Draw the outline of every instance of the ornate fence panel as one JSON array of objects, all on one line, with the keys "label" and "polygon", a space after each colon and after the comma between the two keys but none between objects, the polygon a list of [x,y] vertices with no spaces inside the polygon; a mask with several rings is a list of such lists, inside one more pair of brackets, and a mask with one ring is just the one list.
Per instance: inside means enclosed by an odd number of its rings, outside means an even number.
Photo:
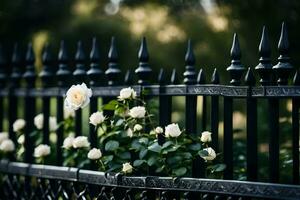
[{"label": "ornate fence panel", "polygon": [[[257,66],[245,69],[241,63],[241,52],[237,35],[234,34],[231,52],[231,64],[227,69],[231,78],[230,85],[221,83],[217,68],[213,72],[210,83],[205,78],[205,73],[201,68],[197,73],[191,41],[189,39],[185,60],[186,64],[182,82],[175,68],[169,78],[165,69],[161,69],[158,75],[154,75],[149,64],[149,56],[145,37],[142,40],[138,55],[139,63],[134,73],[130,70],[123,73],[119,67],[116,41],[113,37],[108,55],[108,66],[106,70],[98,64],[100,58],[96,38],[93,41],[89,59],[85,55],[82,42],[78,42],[75,58],[75,71],[71,70],[70,57],[67,52],[66,44],[62,41],[60,47],[57,60],[51,55],[50,47],[46,45],[42,56],[43,70],[37,75],[35,71],[35,56],[30,43],[23,61],[18,44],[15,45],[10,61],[6,60],[4,47],[0,52],[0,131],[7,118],[8,124],[9,137],[16,143],[16,138],[12,125],[21,109],[27,122],[25,130],[25,150],[24,163],[12,162],[17,159],[12,155],[9,162],[2,160],[0,168],[2,178],[0,198],[6,199],[151,199],[155,197],[161,199],[194,199],[198,198],[207,199],[300,199],[299,174],[299,117],[300,79],[299,72],[291,66],[288,54],[289,46],[287,30],[283,22],[278,47],[279,55],[277,64],[272,66],[270,57],[271,53],[266,29],[264,26],[258,52],[260,56]],[[33,147],[30,135],[33,129],[33,119],[36,113],[37,100],[41,98],[44,117],[43,132],[43,144],[49,144],[49,126],[47,122],[50,115],[51,98],[56,100],[56,113],[58,121],[62,121],[64,116],[63,109],[63,101],[66,90],[71,84],[87,81],[94,92],[90,104],[90,113],[96,112],[99,98],[104,103],[117,96],[122,88],[129,85],[139,94],[145,90],[147,98],[158,97],[159,105],[159,125],[164,126],[171,122],[172,106],[172,96],[185,96],[185,126],[188,133],[196,134],[198,125],[205,131],[209,126],[213,139],[213,148],[223,152],[226,168],[224,172],[224,180],[216,180],[204,179],[203,168],[205,164],[201,159],[196,159],[193,164],[193,178],[171,178],[150,176],[146,177],[128,177],[117,174],[92,171],[74,168],[61,167],[63,160],[61,147],[64,138],[62,125],[56,132],[57,138],[56,166],[40,165],[33,164]],[[292,99],[292,129],[291,136],[292,142],[293,178],[294,185],[287,185],[279,184],[280,174],[279,152],[280,148],[279,105],[283,99]],[[246,108],[246,123],[247,141],[246,154],[247,182],[231,180],[234,176],[233,133],[233,119],[234,105],[236,99],[242,99]],[[270,183],[257,183],[258,177],[258,143],[257,138],[258,114],[257,110],[260,99],[264,99],[268,103],[269,123],[269,179]],[[82,135],[82,110],[77,110],[75,117],[75,128],[76,136]],[[96,134],[90,126],[89,135],[92,147],[97,146]],[[223,143],[221,146],[219,135],[220,130],[219,123],[223,117]],[[197,110],[201,106],[201,122],[197,120]],[[41,79],[42,87],[36,87],[37,78]],[[260,80],[257,84],[256,77],[253,71],[257,72]],[[198,96],[203,97],[200,106],[197,100]],[[20,101],[24,102],[24,107],[18,107]],[[133,82],[136,74],[138,82]],[[163,141],[164,137],[159,137],[159,142]],[[88,60],[91,66],[85,66]],[[210,125],[206,122],[210,116]],[[7,65],[11,70],[7,72]]]}]

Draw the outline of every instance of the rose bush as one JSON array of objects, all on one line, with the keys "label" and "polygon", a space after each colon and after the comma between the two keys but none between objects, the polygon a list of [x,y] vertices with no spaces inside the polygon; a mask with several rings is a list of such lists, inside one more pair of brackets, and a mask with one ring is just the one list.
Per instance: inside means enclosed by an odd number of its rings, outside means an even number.
[{"label": "rose bush", "polygon": [[[97,146],[90,149],[90,143],[87,137],[83,136],[75,137],[72,134],[65,138],[63,144],[65,161],[64,165],[69,166],[86,167],[90,164],[96,165],[102,171],[108,171],[121,172],[125,174],[135,173],[140,175],[147,174],[149,170],[159,175],[170,176],[191,176],[192,166],[193,161],[199,156],[207,165],[207,172],[218,172],[224,170],[225,165],[216,163],[217,154],[209,145],[211,141],[211,133],[206,131],[199,135],[194,135],[187,133],[176,123],[172,123],[164,127],[156,126],[151,114],[147,111],[146,104],[141,98],[137,98],[136,92],[131,88],[125,88],[121,90],[117,100],[113,100],[102,106],[101,110],[91,114],[88,122],[94,126],[97,137]],[[67,91],[65,103],[68,109],[75,110],[85,107],[89,101],[92,91],[84,84],[73,86]],[[158,139],[158,135],[166,137],[163,143],[159,143]],[[108,111],[111,113],[108,117],[104,116],[103,111]]]}]

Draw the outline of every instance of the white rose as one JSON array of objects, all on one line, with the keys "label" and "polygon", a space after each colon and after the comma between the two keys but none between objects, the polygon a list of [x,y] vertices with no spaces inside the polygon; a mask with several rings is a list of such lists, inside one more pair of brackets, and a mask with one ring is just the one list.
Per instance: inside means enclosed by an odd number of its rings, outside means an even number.
[{"label": "white rose", "polygon": [[126,88],[124,88],[120,91],[120,95],[117,97],[121,100],[123,100],[133,98],[133,99],[136,98],[136,92],[130,87]]},{"label": "white rose", "polygon": [[50,154],[51,150],[50,151],[50,146],[45,144],[41,144],[37,146],[34,150],[34,157],[38,158],[43,157],[44,157]]},{"label": "white rose", "polygon": [[176,137],[180,136],[181,132],[180,128],[179,128],[178,124],[172,123],[165,127],[165,136],[168,137]]},{"label": "white rose", "polygon": [[162,134],[163,132],[163,128],[159,126],[155,128],[155,133],[158,134]]},{"label": "white rose", "polygon": [[212,140],[211,135],[212,133],[208,131],[204,131],[203,133],[202,131],[201,138],[200,140],[205,143],[213,141]]},{"label": "white rose", "polygon": [[44,117],[42,113],[41,113],[37,115],[36,115],[34,119],[34,124],[36,127],[36,128],[40,130],[43,129],[43,125]]},{"label": "white rose", "polygon": [[[37,115],[36,116],[34,119],[34,125],[35,125],[37,129],[42,130],[43,128],[44,119],[44,115],[41,113]],[[52,116],[50,116],[49,119],[49,131],[52,132],[56,131],[56,130],[58,127],[57,121],[56,117]]]},{"label": "white rose", "polygon": [[9,138],[9,136],[7,132],[0,132],[0,144],[5,140]]},{"label": "white rose", "polygon": [[49,116],[49,131],[52,132],[56,131],[58,127],[57,121],[56,117],[51,116],[50,118]]},{"label": "white rose", "polygon": [[133,169],[132,165],[128,162],[123,164],[122,172],[127,173],[131,173]]},{"label": "white rose", "polygon": [[216,154],[214,150],[215,149],[213,149],[210,147],[204,149],[203,150],[207,151],[208,155],[206,156],[202,156],[203,159],[207,161],[210,161],[215,159],[216,158]]},{"label": "white rose", "polygon": [[80,148],[89,147],[90,145],[90,144],[87,137],[85,136],[80,136],[76,137],[73,141],[73,147],[76,148]]},{"label": "white rose", "polygon": [[75,117],[75,111],[69,107],[64,106],[64,119],[71,118]]},{"label": "white rose", "polygon": [[4,152],[11,152],[15,150],[15,146],[12,140],[8,139],[7,139],[3,141],[2,142],[0,145],[0,150]]},{"label": "white rose", "polygon": [[141,106],[135,106],[137,107],[133,107],[131,110],[130,108],[129,115],[130,116],[133,118],[144,118],[146,113],[146,111],[145,107]]},{"label": "white rose", "polygon": [[73,147],[73,142],[75,138],[73,137],[75,136],[70,135],[69,136],[65,138],[63,142],[63,146],[62,147],[66,149],[69,149]]},{"label": "white rose", "polygon": [[95,126],[96,126],[104,122],[105,118],[105,115],[104,117],[103,112],[100,112],[98,111],[94,113],[90,116],[89,121],[90,119],[89,123]]},{"label": "white rose", "polygon": [[131,138],[132,136],[133,138],[133,132],[131,128],[128,128],[126,132],[127,136]]},{"label": "white rose", "polygon": [[23,134],[19,136],[17,140],[17,142],[21,145],[23,145],[25,142],[25,138],[24,134]]},{"label": "white rose", "polygon": [[90,97],[92,96],[92,90],[87,87],[85,83],[80,84],[82,85],[76,84],[78,85],[72,85],[71,88],[67,91],[66,96],[65,102],[65,106],[73,110],[78,110],[79,108],[83,108],[88,105],[90,101]]},{"label": "white rose", "polygon": [[102,157],[102,153],[101,153],[100,149],[94,148],[92,149],[88,152],[88,155],[87,155],[89,159],[94,160],[96,160]]},{"label": "white rose", "polygon": [[139,124],[136,124],[134,127],[134,132],[139,131],[140,131],[144,128]]},{"label": "white rose", "polygon": [[13,124],[13,131],[15,132],[19,132],[20,131],[25,127],[26,123],[24,119],[17,119]]}]

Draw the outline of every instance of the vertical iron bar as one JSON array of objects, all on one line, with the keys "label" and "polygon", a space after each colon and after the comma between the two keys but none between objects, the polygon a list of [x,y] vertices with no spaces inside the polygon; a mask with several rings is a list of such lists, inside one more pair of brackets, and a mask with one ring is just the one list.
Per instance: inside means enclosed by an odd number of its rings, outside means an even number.
[{"label": "vertical iron bar", "polygon": [[[293,164],[293,183],[295,184],[299,184],[299,111],[300,105],[299,103],[300,99],[298,98],[293,98],[292,101],[292,126],[293,134],[292,138],[293,142],[292,144]],[[300,84],[300,80],[299,71],[297,70],[294,77],[293,82],[293,83],[295,86],[299,86]]]},{"label": "vertical iron bar", "polygon": [[[219,150],[219,139],[218,135],[219,131],[219,96],[211,96],[211,115],[210,113],[211,119],[211,123],[212,141],[212,146],[215,150],[217,153]],[[220,83],[219,76],[217,69],[215,68],[211,79],[211,83],[214,84],[218,84]]]},{"label": "vertical iron bar", "polygon": [[26,82],[26,89],[28,90],[25,97],[25,111],[24,109],[26,125],[25,128],[25,145],[24,143],[25,149],[25,162],[30,163],[34,162],[33,161],[33,155],[34,141],[32,141],[30,135],[31,133],[34,129],[34,124],[33,120],[35,112],[35,97],[32,97],[28,95],[30,89],[34,88],[35,86],[35,77],[34,64],[35,58],[31,42],[28,46],[26,57],[26,70],[23,76]]},{"label": "vertical iron bar", "polygon": [[255,84],[255,79],[253,74],[250,68],[248,68],[247,75],[246,73],[245,80],[246,84],[249,86],[248,91],[248,95],[246,99],[247,113],[246,121],[247,125],[246,124],[247,130],[247,180],[252,181],[256,181],[257,179],[257,174],[258,168],[257,161],[258,163],[257,138],[257,100],[251,96],[252,88]]},{"label": "vertical iron bar", "polygon": [[[159,95],[159,124],[162,128],[163,127],[171,123],[171,115],[172,101],[172,97],[170,96],[165,96]],[[166,80],[165,73],[163,69],[161,69],[159,74],[158,81],[161,86],[165,85]],[[161,134],[159,134],[158,137],[158,142],[159,144],[163,144],[165,140],[164,136]],[[160,92],[164,92],[164,88],[160,87]]]},{"label": "vertical iron bar", "polygon": [[293,157],[293,183],[295,184],[299,184],[299,99],[295,98],[292,101],[292,123],[293,135],[292,139],[293,141],[292,145],[293,153],[292,151]]},{"label": "vertical iron bar", "polygon": [[[186,110],[185,117],[185,125],[187,134],[197,134],[197,126],[196,128],[197,120],[197,96],[187,96],[185,97],[186,101],[185,106]],[[185,57],[185,62],[186,66],[185,67],[184,78],[184,82],[187,86],[188,85],[196,84],[196,73],[194,65],[195,65],[195,57],[193,52],[191,40],[189,40],[187,49]],[[198,157],[193,161],[192,168],[192,176],[196,178],[205,176],[205,171],[203,158]]]},{"label": "vertical iron bar", "polygon": [[233,177],[233,127],[232,120],[233,110],[232,105],[233,107],[233,99],[230,97],[224,97],[224,143],[223,147],[224,157],[224,163],[226,164],[226,168],[224,172],[224,178],[227,179],[232,179]]},{"label": "vertical iron bar", "polygon": [[[74,70],[73,74],[75,81],[75,83],[79,84],[84,83],[86,74],[85,67],[85,61],[86,59],[85,54],[83,48],[82,41],[78,41],[77,45],[77,49],[75,57],[76,67],[75,72]],[[76,136],[81,136],[82,134],[82,109],[78,109],[75,113],[75,132]]]},{"label": "vertical iron bar", "polygon": [[[91,87],[99,86],[99,85],[104,82],[101,80],[103,73],[99,65],[100,56],[97,42],[96,38],[93,38],[92,47],[90,54],[90,60],[91,62],[89,72],[88,70],[87,74],[89,78],[89,83]],[[95,131],[95,126],[91,124],[90,125],[89,133],[89,137],[91,144],[91,146],[92,148],[97,147],[98,142],[97,138],[97,134]],[[98,106],[98,99],[99,98],[91,96],[90,107],[90,115],[98,110],[97,108]]]},{"label": "vertical iron bar", "polygon": [[[57,82],[60,91],[62,92],[69,83],[70,81],[70,77],[71,73],[69,69],[68,68],[68,62],[69,60],[66,47],[64,41],[61,41],[60,48],[58,56],[58,71],[56,72]],[[64,125],[60,126],[56,132],[57,133],[56,158],[56,164],[58,165],[62,165],[63,161],[62,151],[62,147],[64,138],[63,132],[64,133]],[[61,123],[64,119],[64,101],[62,96],[57,96],[56,100],[57,102],[56,108],[57,112],[57,121]]]},{"label": "vertical iron bar", "polygon": [[[43,50],[42,60],[43,62],[43,69],[40,74],[40,75],[42,82],[44,88],[47,88],[51,86],[53,75],[53,73],[51,69],[52,61],[51,55],[49,50],[49,46],[50,45],[46,44]],[[43,124],[43,144],[49,144],[49,126],[50,106],[50,97],[48,96],[44,96],[42,97],[43,109],[43,119],[44,117]]]},{"label": "vertical iron bar", "polygon": [[272,98],[268,100],[269,104],[269,124],[270,134],[269,155],[269,160],[270,172],[269,177],[270,175],[270,181],[276,183],[279,181],[279,99],[275,98]]}]

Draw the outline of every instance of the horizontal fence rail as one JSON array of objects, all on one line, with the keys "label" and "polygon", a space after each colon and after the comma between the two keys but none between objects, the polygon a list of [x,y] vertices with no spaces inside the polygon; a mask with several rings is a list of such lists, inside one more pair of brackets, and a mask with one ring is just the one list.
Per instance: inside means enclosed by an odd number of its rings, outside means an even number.
[{"label": "horizontal fence rail", "polygon": [[[215,68],[208,82],[207,75],[203,69],[196,70],[196,62],[191,40],[188,41],[183,76],[177,75],[179,70],[173,69],[169,78],[166,69],[161,69],[156,76],[149,65],[149,55],[145,38],[142,39],[138,55],[138,65],[134,72],[130,69],[123,73],[119,66],[116,39],[112,38],[108,56],[108,63],[105,71],[99,63],[101,58],[96,39],[92,40],[92,47],[88,58],[81,41],[78,42],[74,60],[70,59],[66,43],[62,40],[57,59],[52,56],[49,45],[45,45],[42,56],[42,71],[37,75],[35,63],[36,57],[33,50],[32,44],[29,43],[24,59],[19,46],[15,45],[10,61],[6,57],[5,48],[0,47],[0,131],[8,131],[10,139],[17,145],[17,139],[13,129],[13,122],[19,117],[20,111],[26,122],[24,163],[17,163],[15,154],[8,159],[12,162],[1,162],[0,169],[5,178],[1,190],[17,187],[22,192],[26,186],[27,197],[36,193],[51,195],[56,192],[65,195],[75,195],[78,199],[92,191],[95,185],[100,185],[101,192],[90,196],[104,195],[107,199],[119,192],[123,195],[129,195],[125,199],[133,198],[138,194],[145,200],[151,191],[158,190],[160,199],[168,199],[170,192],[178,190],[182,198],[193,199],[193,193],[198,193],[205,199],[219,199],[232,197],[271,199],[300,199],[299,182],[299,126],[300,78],[299,71],[291,66],[288,54],[289,44],[286,26],[283,22],[278,46],[279,55],[276,65],[272,66],[270,44],[266,28],[263,29],[258,49],[259,57],[257,66],[245,69],[241,62],[241,51],[237,34],[234,34],[232,45],[230,52],[231,64],[226,68],[230,78],[230,84],[223,83],[218,71]],[[78,84],[85,82],[93,89],[93,95],[89,107],[89,114],[95,112],[100,104],[98,100],[102,99],[102,105],[119,95],[120,89],[130,86],[136,91],[138,95],[144,94],[147,101],[158,96],[158,121],[160,126],[165,126],[172,122],[172,116],[174,101],[172,97],[179,96],[184,97],[185,105],[185,128],[188,133],[197,135],[198,130],[204,131],[208,130],[212,132],[212,147],[222,153],[223,161],[226,165],[223,180],[207,180],[202,172],[205,164],[202,160],[195,160],[192,164],[192,178],[183,178],[177,179],[158,177],[129,177],[118,175],[72,168],[60,167],[63,163],[63,159],[61,146],[64,138],[64,126],[59,127],[56,131],[57,140],[56,145],[56,166],[34,165],[33,153],[34,143],[29,134],[34,130],[33,119],[37,112],[37,106],[40,100],[44,118],[42,142],[49,145],[49,126],[47,122],[50,116],[52,99],[56,100],[55,114],[59,123],[64,120],[64,99],[67,89],[74,84]],[[270,184],[280,182],[280,152],[282,131],[280,126],[281,102],[291,100],[291,132],[287,137],[291,139],[292,179],[294,185]],[[245,107],[246,125],[246,178],[249,182],[235,181],[234,151],[233,146],[237,143],[234,135],[233,116],[237,100]],[[268,163],[267,170],[270,183],[264,183],[254,182],[259,180],[258,151],[259,119],[258,110],[262,100],[265,106],[263,112],[268,114],[266,127],[268,134],[267,143]],[[84,113],[79,109],[75,115],[75,135],[89,135],[92,147],[97,147],[97,136],[91,125],[87,133],[83,133],[82,125]],[[28,181],[34,176],[40,184],[39,189]],[[165,140],[160,135],[158,139],[160,144]],[[4,130],[4,124],[8,122],[8,130]],[[82,190],[75,190],[77,182]],[[201,120],[198,119],[197,112],[200,112]],[[24,107],[18,107],[19,103],[23,103]],[[201,97],[202,101],[198,101],[197,97]],[[10,194],[5,195],[18,195],[21,193]]]},{"label": "horizontal fence rail", "polygon": [[[84,185],[81,189],[70,192],[70,196],[74,193],[81,196],[81,198],[86,197],[96,196],[100,199],[105,196],[119,199],[117,194],[118,190],[121,192],[127,191],[131,188],[137,188],[142,193],[149,190],[155,190],[160,196],[167,192],[178,191],[183,195],[187,192],[194,192],[200,195],[207,196],[210,198],[221,198],[248,197],[262,199],[276,199],[295,200],[300,198],[300,186],[296,186],[279,184],[274,184],[257,182],[237,181],[232,181],[209,179],[182,178],[160,177],[146,176],[148,177],[132,177],[120,175],[122,174],[98,172],[73,168],[32,164],[19,163],[15,162],[8,162],[2,161],[0,164],[0,172],[8,173],[6,180],[2,185],[1,190],[5,194],[4,190],[9,188],[15,180],[9,175],[17,176],[32,177],[43,180],[55,180],[71,182]],[[57,194],[53,185],[53,189],[50,184],[37,189],[32,185],[32,193],[38,194],[39,190],[44,190],[50,193],[41,195],[51,196],[51,192]],[[92,194],[92,191],[87,190],[87,186],[92,187],[91,185],[96,185],[100,188],[112,188],[115,192],[108,191],[103,193],[101,189],[100,189],[98,194]],[[133,198],[134,194],[125,194],[129,197]],[[18,184],[22,184],[21,178]]]}]

